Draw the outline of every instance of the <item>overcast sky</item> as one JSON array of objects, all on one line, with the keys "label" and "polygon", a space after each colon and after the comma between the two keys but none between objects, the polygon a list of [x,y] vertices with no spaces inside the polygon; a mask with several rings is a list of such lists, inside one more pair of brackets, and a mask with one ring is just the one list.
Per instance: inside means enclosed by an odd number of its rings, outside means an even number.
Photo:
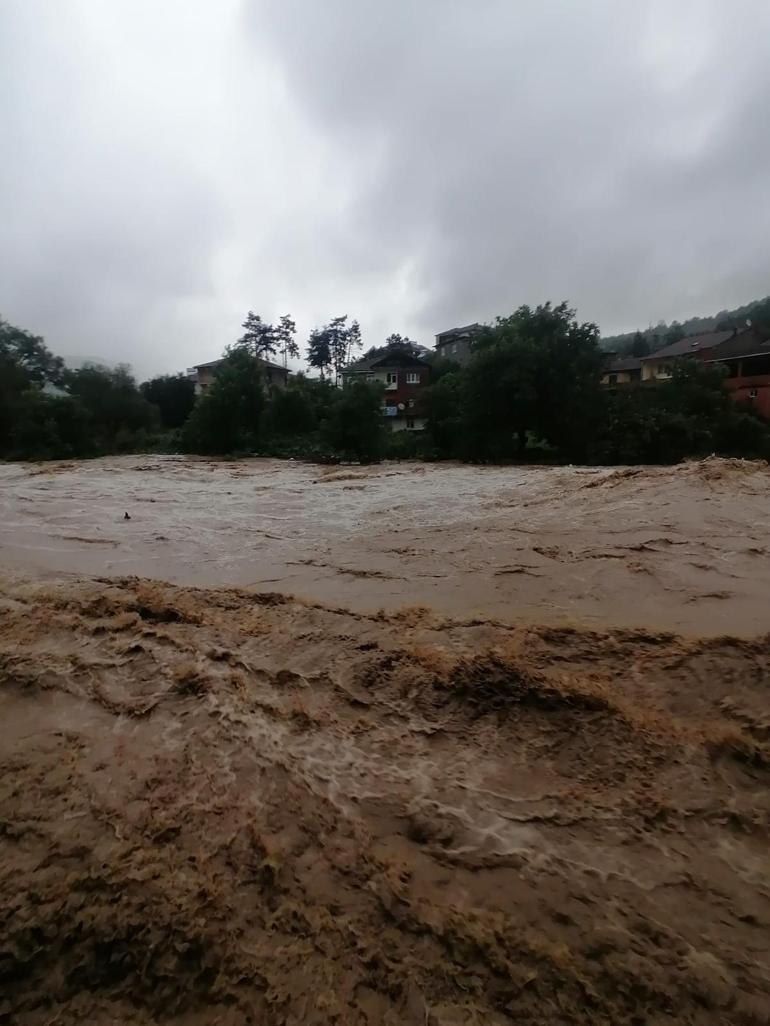
[{"label": "overcast sky", "polygon": [[396,330],[428,345],[437,331],[543,301],[567,299],[606,334],[733,306],[770,293],[770,4],[765,0],[125,0],[0,0],[0,317],[44,335],[55,352],[130,362],[139,376],[175,370],[220,355],[250,307],[269,320],[290,311],[299,324],[302,342],[312,326],[342,312],[360,318],[367,347]]}]

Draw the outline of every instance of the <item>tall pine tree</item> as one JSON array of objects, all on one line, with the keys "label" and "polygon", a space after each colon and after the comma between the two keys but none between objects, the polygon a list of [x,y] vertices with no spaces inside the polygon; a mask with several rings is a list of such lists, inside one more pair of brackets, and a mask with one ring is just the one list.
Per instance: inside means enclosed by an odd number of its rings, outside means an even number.
[{"label": "tall pine tree", "polygon": [[361,350],[362,344],[360,326],[357,320],[353,320],[348,326],[346,314],[332,319],[329,323],[318,331],[318,337],[323,339],[323,345],[328,352],[328,364],[333,372],[335,384],[339,384],[342,371],[350,363],[355,350]]},{"label": "tall pine tree", "polygon": [[238,341],[238,346],[247,350],[255,357],[263,360],[275,355],[278,344],[276,337],[276,329],[271,325],[262,321],[261,317],[250,310],[242,326],[246,330]]},{"label": "tall pine tree", "polygon": [[300,350],[295,340],[296,324],[288,314],[282,316],[279,323],[274,329],[274,336],[278,350],[282,357],[284,367],[286,367],[289,358],[297,359],[300,355]]}]

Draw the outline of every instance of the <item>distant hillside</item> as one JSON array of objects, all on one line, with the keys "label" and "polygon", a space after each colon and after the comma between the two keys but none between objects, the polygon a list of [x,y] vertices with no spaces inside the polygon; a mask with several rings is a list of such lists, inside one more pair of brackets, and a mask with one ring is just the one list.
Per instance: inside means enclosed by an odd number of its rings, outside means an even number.
[{"label": "distant hillside", "polygon": [[104,369],[114,369],[116,365],[99,357],[93,357],[78,355],[65,356],[64,360],[67,367],[72,370],[78,370],[85,366],[95,366]]},{"label": "distant hillside", "polygon": [[747,320],[751,321],[753,325],[770,331],[770,295],[763,299],[754,301],[732,310],[723,310],[711,316],[694,317],[682,322],[674,321],[669,324],[661,321],[657,325],[636,331],[602,338],[600,344],[603,349],[626,354],[633,350],[646,348],[648,352],[653,352],[683,337],[713,331],[745,326]]}]

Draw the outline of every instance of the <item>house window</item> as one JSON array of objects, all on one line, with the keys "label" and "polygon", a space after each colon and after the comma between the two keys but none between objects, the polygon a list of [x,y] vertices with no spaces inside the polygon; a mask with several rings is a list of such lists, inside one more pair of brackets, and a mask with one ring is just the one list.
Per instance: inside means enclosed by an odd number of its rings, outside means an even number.
[{"label": "house window", "polygon": [[407,372],[406,380],[407,384],[419,384],[420,380],[420,376],[419,372],[412,371]]},{"label": "house window", "polygon": [[458,351],[458,347],[456,344],[452,346],[452,353],[456,355]]},{"label": "house window", "polygon": [[749,392],[749,398],[753,400],[757,398],[758,396],[758,389],[756,388],[752,388]]},{"label": "house window", "polygon": [[410,409],[415,407],[415,400],[411,398],[409,399],[408,400],[408,404],[407,404]]},{"label": "house window", "polygon": [[617,374],[609,374],[608,377],[608,383],[612,384],[617,383]]},{"label": "house window", "polygon": [[397,384],[398,380],[398,376],[397,372],[386,372],[386,383],[389,385],[393,384]]},{"label": "house window", "polygon": [[415,420],[412,418],[407,418],[406,423],[407,430],[408,429],[414,429],[415,425]]}]

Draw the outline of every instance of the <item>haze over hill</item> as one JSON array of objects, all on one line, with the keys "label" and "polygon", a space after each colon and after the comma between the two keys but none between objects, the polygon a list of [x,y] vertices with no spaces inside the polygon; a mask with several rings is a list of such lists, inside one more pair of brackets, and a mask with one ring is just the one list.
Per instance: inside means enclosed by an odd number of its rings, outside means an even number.
[{"label": "haze over hill", "polygon": [[770,295],[729,310],[722,310],[712,315],[690,317],[682,322],[675,320],[670,323],[663,321],[630,332],[609,336],[602,336],[601,346],[607,350],[626,351],[632,344],[639,333],[650,343],[650,349],[658,348],[667,343],[667,338],[674,332],[684,335],[692,335],[735,327],[739,328],[750,322],[756,327],[770,329]]}]

